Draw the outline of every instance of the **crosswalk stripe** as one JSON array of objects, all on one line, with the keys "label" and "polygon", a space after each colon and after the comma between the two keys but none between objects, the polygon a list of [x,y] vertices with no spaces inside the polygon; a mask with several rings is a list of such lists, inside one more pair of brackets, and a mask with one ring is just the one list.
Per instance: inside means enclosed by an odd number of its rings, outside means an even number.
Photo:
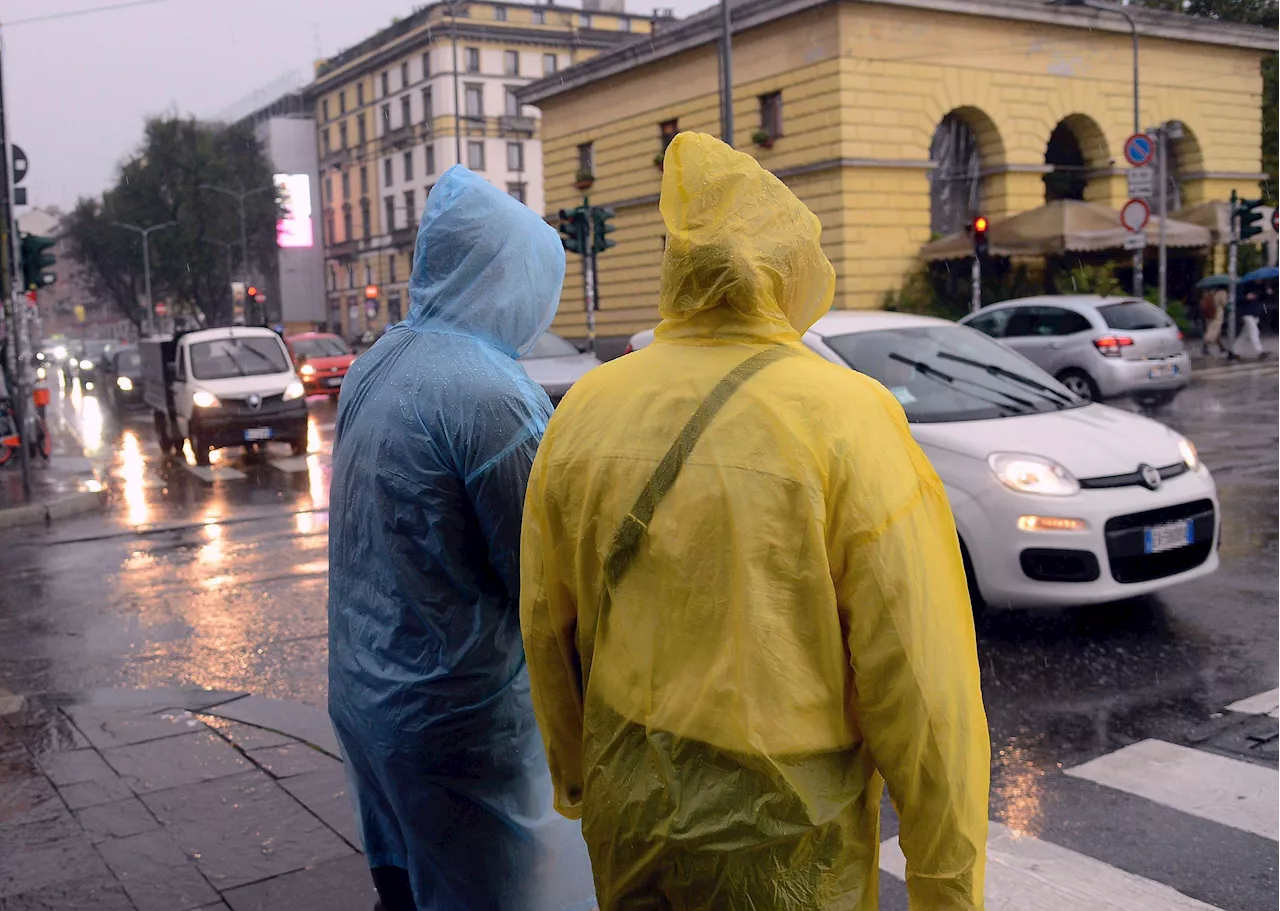
[{"label": "crosswalk stripe", "polygon": [[271,460],[268,464],[274,468],[287,473],[295,473],[304,472],[309,469],[308,456],[303,455]]},{"label": "crosswalk stripe", "polygon": [[1276,770],[1162,741],[1150,739],[1135,743],[1066,771],[1067,775],[1088,780],[1147,799],[1179,811],[1274,840],[1280,839],[1280,821],[1277,817],[1277,805],[1280,800],[1280,775]]},{"label": "crosswalk stripe", "polygon": [[[989,825],[985,887],[985,906],[989,909],[1016,909],[1020,911],[1220,911],[1216,907],[1186,896],[1170,887],[1124,871],[1103,862],[1060,846],[1028,836],[1021,836],[993,820]],[[897,879],[905,880],[905,859],[896,836],[880,845],[880,868]]]},{"label": "crosswalk stripe", "polygon": [[189,472],[207,483],[212,483],[216,481],[242,479],[246,477],[245,473],[231,466],[200,466],[183,463],[184,468]]},{"label": "crosswalk stripe", "polygon": [[1280,717],[1280,688],[1254,695],[1237,701],[1225,707],[1230,711],[1243,714],[1266,715],[1275,718]]}]

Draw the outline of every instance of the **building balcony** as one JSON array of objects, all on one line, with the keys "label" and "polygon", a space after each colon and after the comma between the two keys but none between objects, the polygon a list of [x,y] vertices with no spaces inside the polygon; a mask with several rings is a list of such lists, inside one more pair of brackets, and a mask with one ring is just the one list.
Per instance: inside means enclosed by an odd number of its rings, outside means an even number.
[{"label": "building balcony", "polygon": [[412,248],[415,245],[418,231],[418,224],[396,229],[391,233],[391,247],[398,249]]},{"label": "building balcony", "polygon": [[499,131],[503,134],[518,134],[532,136],[536,129],[537,123],[536,118],[517,115],[504,115],[499,117]]},{"label": "building balcony", "polygon": [[394,151],[405,148],[414,144],[418,137],[418,125],[410,124],[387,131],[380,139],[380,152]]}]

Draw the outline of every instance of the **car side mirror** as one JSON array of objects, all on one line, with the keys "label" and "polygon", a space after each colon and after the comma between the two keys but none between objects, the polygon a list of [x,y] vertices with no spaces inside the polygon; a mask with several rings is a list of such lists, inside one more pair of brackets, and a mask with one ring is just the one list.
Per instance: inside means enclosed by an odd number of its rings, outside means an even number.
[{"label": "car side mirror", "polygon": [[305,364],[308,359],[308,355],[304,353],[296,355],[296,360],[299,365]]}]

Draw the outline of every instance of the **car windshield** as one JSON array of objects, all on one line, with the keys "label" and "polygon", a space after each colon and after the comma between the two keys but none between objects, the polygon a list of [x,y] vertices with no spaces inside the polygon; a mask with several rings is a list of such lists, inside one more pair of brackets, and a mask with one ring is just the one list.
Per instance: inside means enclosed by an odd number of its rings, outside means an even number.
[{"label": "car windshield", "polygon": [[309,338],[299,338],[289,341],[296,355],[312,358],[333,357],[351,354],[351,349],[343,340],[336,336],[321,336]]},{"label": "car windshield", "polygon": [[851,367],[883,383],[901,403],[909,421],[917,424],[976,420],[1053,411],[1084,405],[1044,371],[977,331],[958,326],[924,326],[829,336],[823,341]]},{"label": "car windshield", "polygon": [[1135,331],[1139,330],[1168,328],[1175,325],[1171,318],[1157,307],[1145,301],[1131,300],[1096,307],[1109,328],[1117,330]]},{"label": "car windshield", "polygon": [[129,350],[120,353],[116,359],[116,370],[122,374],[133,374],[140,373],[141,369],[141,359],[138,350]]},{"label": "car windshield", "polygon": [[254,336],[250,337],[234,337],[194,343],[190,347],[191,372],[196,380],[213,380],[239,376],[261,375],[288,372],[290,367],[280,343],[273,337]]},{"label": "car windshield", "polygon": [[565,339],[550,332],[545,332],[537,341],[529,352],[522,356],[523,360],[553,357],[575,356],[581,353],[577,348]]}]

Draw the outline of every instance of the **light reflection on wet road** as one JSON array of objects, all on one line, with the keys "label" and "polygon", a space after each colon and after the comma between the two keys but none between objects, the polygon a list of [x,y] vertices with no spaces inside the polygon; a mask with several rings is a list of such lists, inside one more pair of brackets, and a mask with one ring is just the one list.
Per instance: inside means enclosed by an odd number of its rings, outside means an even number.
[{"label": "light reflection on wet road", "polygon": [[[122,423],[93,397],[72,392],[69,403],[79,416],[86,447],[105,464],[116,497],[109,513],[60,523],[47,532],[4,535],[0,586],[0,686],[16,692],[75,692],[102,686],[139,687],[184,684],[251,691],[324,705],[328,492],[335,407],[325,400],[312,400],[309,453],[295,458],[282,445],[261,456],[226,450],[203,476],[192,461],[161,457],[146,413],[130,413]],[[977,618],[981,665],[993,745],[992,815],[1017,834],[1037,835],[1054,812],[1053,773],[1141,738],[1183,741],[1232,701],[1276,686],[1277,385],[1275,368],[1245,370],[1197,383],[1157,416],[1191,437],[1216,477],[1223,510],[1222,570],[1214,576],[1135,602],[1056,611],[983,611]]]}]

